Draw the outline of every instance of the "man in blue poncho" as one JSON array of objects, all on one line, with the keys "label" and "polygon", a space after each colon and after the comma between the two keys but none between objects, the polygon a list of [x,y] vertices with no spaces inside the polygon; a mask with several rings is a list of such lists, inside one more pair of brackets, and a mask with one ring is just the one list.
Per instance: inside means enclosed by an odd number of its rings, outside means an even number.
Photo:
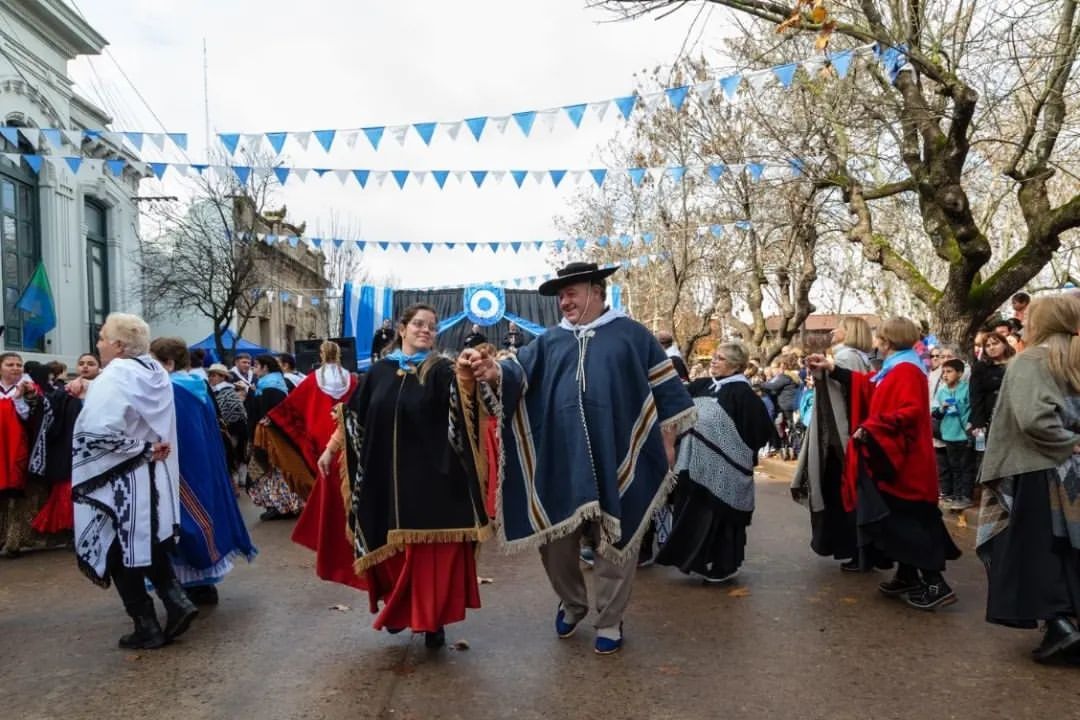
[{"label": "man in blue poncho", "polygon": [[190,373],[190,357],[186,344],[181,338],[156,338],[150,345],[151,352],[171,374],[177,419],[177,452],[179,461],[181,520],[179,542],[171,558],[176,575],[191,599],[198,604],[216,604],[218,597],[216,586],[233,568],[233,561],[238,555],[252,561],[257,552],[249,536],[232,489],[218,415],[209,385],[201,378]]},{"label": "man in blue poncho", "polygon": [[694,406],[663,349],[647,328],[605,305],[606,279],[615,269],[599,269],[596,264],[575,262],[558,271],[557,277],[539,286],[541,295],[557,296],[564,320],[501,364],[477,351],[465,349],[460,361],[471,365],[477,379],[501,384],[502,402],[501,444],[505,460],[500,486],[500,531],[511,548],[538,547],[550,582],[561,600],[554,623],[559,638],[570,638],[590,607],[579,559],[582,539],[589,538],[596,551],[594,597],[597,654],[615,654],[622,646],[622,617],[630,597],[640,542],[654,510],[665,499],[674,478],[670,473],[676,435],[694,424]]}]

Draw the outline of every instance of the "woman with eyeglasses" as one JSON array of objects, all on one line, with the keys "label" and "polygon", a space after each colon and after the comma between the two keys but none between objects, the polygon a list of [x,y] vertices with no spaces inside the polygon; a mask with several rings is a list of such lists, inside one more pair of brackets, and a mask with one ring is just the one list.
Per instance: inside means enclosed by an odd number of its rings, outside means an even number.
[{"label": "woman with eyeglasses", "polygon": [[319,460],[320,471],[328,474],[336,456],[345,472],[343,487],[347,516],[325,516],[324,522],[341,523],[353,549],[352,569],[368,590],[375,628],[394,633],[407,629],[424,633],[428,649],[445,645],[444,625],[465,619],[466,610],[480,608],[474,546],[493,534],[484,505],[487,468],[481,433],[487,413],[472,401],[476,386],[469,366],[456,369],[455,363],[433,349],[439,326],[434,308],[420,304],[407,307],[397,328],[396,349],[373,365],[359,391],[337,408],[340,425]]}]

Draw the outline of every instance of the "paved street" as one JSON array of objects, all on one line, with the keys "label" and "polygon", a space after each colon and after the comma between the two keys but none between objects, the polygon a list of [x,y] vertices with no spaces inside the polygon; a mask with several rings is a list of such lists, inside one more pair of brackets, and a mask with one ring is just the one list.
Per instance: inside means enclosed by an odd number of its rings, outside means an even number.
[{"label": "paved street", "polygon": [[948,573],[961,602],[937,614],[925,614],[879,596],[875,588],[883,574],[850,576],[808,550],[808,517],[788,499],[786,482],[761,475],[747,561],[737,585],[709,588],[670,569],[655,567],[640,571],[626,626],[627,643],[621,656],[594,657],[591,631],[560,642],[550,628],[556,603],[535,554],[505,557],[487,547],[481,561],[481,574],[495,581],[482,587],[484,608],[448,631],[448,641],[466,640],[469,650],[426,651],[421,638],[372,632],[364,595],[315,579],[312,554],[288,541],[291,523],[255,523],[253,533],[262,553],[254,565],[239,567],[221,588],[221,605],[205,614],[179,642],[161,651],[136,653],[116,649],[116,637],[130,629],[114,590],[102,591],[83,579],[68,551],[39,552],[0,564],[0,703],[4,718],[470,718],[927,718],[1080,717],[1080,669],[1038,667],[1027,658],[1038,634],[989,626],[982,619],[986,580],[971,550],[973,531],[958,531],[966,555]]}]

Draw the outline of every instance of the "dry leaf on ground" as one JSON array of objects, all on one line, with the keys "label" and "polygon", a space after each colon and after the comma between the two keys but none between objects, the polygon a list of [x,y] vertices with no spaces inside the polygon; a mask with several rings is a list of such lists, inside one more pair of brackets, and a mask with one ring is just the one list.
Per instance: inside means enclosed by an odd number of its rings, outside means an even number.
[{"label": "dry leaf on ground", "polygon": [[728,591],[727,595],[730,597],[745,597],[750,596],[750,592],[748,588],[744,587],[737,587]]},{"label": "dry leaf on ground", "polygon": [[480,585],[487,584],[494,584],[494,579],[490,577],[478,577],[478,581]]},{"label": "dry leaf on ground", "polygon": [[470,647],[469,643],[465,640],[458,640],[448,646],[453,650],[464,651],[469,649]]},{"label": "dry leaf on ground", "polygon": [[332,611],[344,612],[348,612],[352,609],[348,606],[343,604],[336,604],[328,608]]}]

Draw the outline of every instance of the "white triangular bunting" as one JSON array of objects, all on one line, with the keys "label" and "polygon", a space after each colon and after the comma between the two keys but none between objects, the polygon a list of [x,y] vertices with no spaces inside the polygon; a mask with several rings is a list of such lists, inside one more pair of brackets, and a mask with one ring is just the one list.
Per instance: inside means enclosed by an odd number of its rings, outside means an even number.
[{"label": "white triangular bunting", "polygon": [[351,170],[347,169],[334,169],[334,174],[338,179],[344,185],[351,174]]},{"label": "white triangular bunting", "polygon": [[423,170],[416,170],[411,173],[414,180],[418,185],[423,186],[424,182],[429,174],[429,171]]},{"label": "white triangular bunting", "polygon": [[712,79],[701,82],[694,85],[694,92],[704,101],[709,100],[716,85],[716,81]]},{"label": "white triangular bunting", "polygon": [[389,173],[386,171],[372,171],[371,176],[375,182],[378,187],[382,187]]},{"label": "white triangular bunting", "polygon": [[490,117],[489,120],[493,125],[498,133],[504,133],[510,121],[510,116],[500,116],[496,117]]},{"label": "white triangular bunting", "polygon": [[40,131],[35,128],[24,128],[20,127],[19,131],[33,148],[35,153],[38,152],[40,140]]},{"label": "white triangular bunting", "polygon": [[444,123],[440,123],[440,125],[451,139],[456,141],[464,123],[458,120],[458,122]]},{"label": "white triangular bunting", "polygon": [[300,145],[303,150],[307,151],[311,138],[311,132],[307,131],[302,132],[290,133],[290,136]]},{"label": "white triangular bunting", "polygon": [[665,168],[661,167],[654,167],[652,168],[648,168],[647,173],[652,179],[655,183],[659,184],[663,178],[665,173]]},{"label": "white triangular bunting", "polygon": [[589,107],[593,110],[597,118],[602,122],[603,122],[606,117],[608,110],[614,103],[610,100],[589,103]]},{"label": "white triangular bunting", "polygon": [[752,72],[743,77],[754,91],[759,91],[766,87],[775,77],[771,69]]},{"label": "white triangular bunting", "polygon": [[148,133],[144,136],[148,138],[159,151],[164,151],[165,137],[164,133]]},{"label": "white triangular bunting", "polygon": [[404,146],[409,127],[408,125],[403,125],[399,126],[391,126],[387,128],[392,136],[400,146]]},{"label": "white triangular bunting", "polygon": [[190,170],[190,165],[186,163],[176,163],[171,165],[172,170],[182,177],[187,176]]},{"label": "white triangular bunting", "polygon": [[579,186],[585,172],[581,170],[572,170],[568,172],[568,177],[571,183],[575,186]]},{"label": "white triangular bunting", "polygon": [[544,180],[548,176],[548,172],[544,170],[534,170],[529,173],[530,175],[538,185],[542,185]]},{"label": "white triangular bunting", "polygon": [[464,182],[464,179],[468,172],[461,170],[453,170],[452,174],[460,185]]},{"label": "white triangular bunting", "polygon": [[83,137],[83,130],[63,130],[62,133],[67,142],[76,149],[81,148]]},{"label": "white triangular bunting", "polygon": [[493,181],[497,184],[501,183],[506,176],[508,171],[502,170],[493,170],[490,174]]},{"label": "white triangular bunting", "polygon": [[346,146],[350,149],[355,148],[357,142],[360,135],[360,131],[350,131],[344,135]]},{"label": "white triangular bunting", "polygon": [[812,79],[816,79],[818,75],[825,66],[825,59],[821,57],[814,57],[803,62],[802,67],[807,74]]},{"label": "white triangular bunting", "polygon": [[294,168],[291,173],[292,175],[296,175],[302,182],[306,180],[310,172],[310,168]]},{"label": "white triangular bunting", "polygon": [[539,118],[541,119],[544,127],[550,132],[554,131],[556,121],[559,115],[562,111],[558,108],[541,111],[538,114]]}]

